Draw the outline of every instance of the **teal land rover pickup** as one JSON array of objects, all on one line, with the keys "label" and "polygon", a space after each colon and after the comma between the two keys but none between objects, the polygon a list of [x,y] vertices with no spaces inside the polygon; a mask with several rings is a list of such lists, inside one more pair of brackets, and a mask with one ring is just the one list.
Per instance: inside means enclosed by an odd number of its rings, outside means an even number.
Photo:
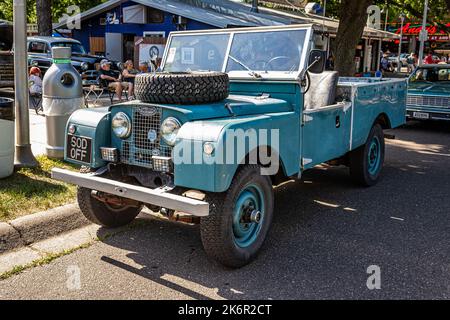
[{"label": "teal land rover pickup", "polygon": [[312,25],[293,26],[249,28],[203,31],[174,32],[169,37],[162,64],[162,72],[139,75],[135,80],[136,100],[103,108],[78,110],[67,123],[66,160],[84,166],[80,173],[54,168],[52,174],[53,178],[78,185],[78,203],[84,215],[97,224],[113,227],[130,223],[144,206],[166,215],[169,219],[200,224],[201,238],[206,254],[228,267],[241,267],[255,258],[267,235],[275,212],[273,187],[287,180],[300,179],[305,171],[325,162],[348,165],[352,179],[364,186],[371,186],[380,179],[385,153],[384,130],[402,125],[405,121],[407,79],[340,78],[337,72],[324,71],[325,53],[314,48]]}]

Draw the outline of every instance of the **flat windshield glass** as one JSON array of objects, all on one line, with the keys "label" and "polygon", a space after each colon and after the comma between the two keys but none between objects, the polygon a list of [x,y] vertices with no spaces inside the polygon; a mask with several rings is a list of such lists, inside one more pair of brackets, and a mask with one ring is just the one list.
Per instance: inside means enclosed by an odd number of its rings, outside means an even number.
[{"label": "flat windshield glass", "polygon": [[163,71],[168,72],[202,71],[218,71],[227,72],[231,78],[247,78],[294,79],[302,69],[305,61],[305,47],[309,43],[307,38],[311,29],[307,27],[291,27],[270,29],[266,28],[242,29],[235,29],[217,32],[203,32],[176,33],[171,36],[169,45],[165,53],[163,65]]},{"label": "flat windshield glass", "polygon": [[247,33],[241,33],[234,36],[229,58],[227,65],[226,72],[235,71],[244,71],[250,69],[254,71],[262,73],[272,71],[284,72],[291,73],[299,70],[303,47],[306,34],[306,30],[284,30],[280,31]]},{"label": "flat windshield glass", "polygon": [[205,34],[205,35],[185,36],[181,36],[173,37],[170,47],[167,54],[166,62],[164,67],[164,71],[173,72],[198,71],[222,71],[230,34]]},{"label": "flat windshield glass", "polygon": [[54,47],[71,47],[72,51],[72,54],[86,54],[86,52],[84,48],[81,44],[68,42],[59,42],[55,43],[52,43],[51,46]]},{"label": "flat windshield glass", "polygon": [[439,68],[435,67],[437,68],[421,68],[417,69],[415,73],[411,76],[410,81],[410,83],[431,82],[433,82],[450,81],[450,67],[448,68]]}]

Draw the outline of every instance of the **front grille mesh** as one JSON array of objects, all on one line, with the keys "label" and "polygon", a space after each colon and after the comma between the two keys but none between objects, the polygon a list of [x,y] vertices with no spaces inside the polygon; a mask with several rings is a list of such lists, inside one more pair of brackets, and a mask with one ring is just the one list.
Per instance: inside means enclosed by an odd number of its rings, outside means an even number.
[{"label": "front grille mesh", "polygon": [[407,100],[407,104],[413,106],[428,106],[433,107],[450,108],[450,97],[430,96],[429,96],[408,95]]},{"label": "front grille mesh", "polygon": [[160,156],[171,157],[172,147],[161,144],[160,128],[162,111],[160,107],[147,106],[145,107],[134,107],[132,114],[132,134],[129,141],[122,141],[121,162],[128,164],[136,165],[151,168],[153,167],[152,156]]}]

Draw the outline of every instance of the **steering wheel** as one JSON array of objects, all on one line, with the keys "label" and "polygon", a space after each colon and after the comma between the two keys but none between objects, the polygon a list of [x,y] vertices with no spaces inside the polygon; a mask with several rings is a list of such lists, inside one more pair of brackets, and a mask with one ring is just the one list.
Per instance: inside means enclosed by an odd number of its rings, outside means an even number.
[{"label": "steering wheel", "polygon": [[284,59],[285,60],[290,60],[290,58],[286,56],[275,56],[277,57],[272,58],[268,61],[267,61],[265,66],[266,70],[270,69],[270,65],[274,62],[278,60]]}]

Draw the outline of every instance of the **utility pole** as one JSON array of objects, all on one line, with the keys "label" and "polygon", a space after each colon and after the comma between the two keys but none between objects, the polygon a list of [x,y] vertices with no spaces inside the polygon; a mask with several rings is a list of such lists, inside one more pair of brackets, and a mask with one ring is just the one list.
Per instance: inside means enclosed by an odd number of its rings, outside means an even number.
[{"label": "utility pole", "polygon": [[14,43],[15,91],[15,134],[16,138],[15,157],[15,168],[32,167],[37,167],[38,163],[31,151],[30,137],[28,101],[28,83],[27,60],[27,52],[26,47],[27,35],[26,0],[13,0]]},{"label": "utility pole", "polygon": [[428,33],[426,29],[427,22],[428,6],[428,0],[425,0],[422,26],[419,37],[420,42],[419,57],[419,66],[423,66],[424,51],[425,45],[425,41],[427,41],[428,37]]},{"label": "utility pole", "polygon": [[399,43],[398,58],[397,68],[397,72],[400,72],[401,70],[401,61],[400,57],[402,49],[402,45],[403,31],[403,27],[405,19],[405,14],[403,13],[400,14],[401,24],[400,39]]}]

